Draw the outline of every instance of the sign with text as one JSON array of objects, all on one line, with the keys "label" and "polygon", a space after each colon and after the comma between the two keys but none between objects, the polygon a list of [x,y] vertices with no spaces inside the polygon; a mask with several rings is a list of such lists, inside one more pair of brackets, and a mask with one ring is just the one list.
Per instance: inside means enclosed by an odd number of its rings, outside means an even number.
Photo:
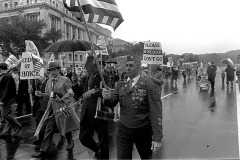
[{"label": "sign with text", "polygon": [[30,52],[23,52],[22,55],[21,67],[20,72],[20,79],[33,79],[40,78],[40,72],[34,71],[34,68],[32,58],[32,53]]},{"label": "sign with text", "polygon": [[81,66],[75,67],[76,74],[80,74],[83,70],[84,71],[85,68],[84,65],[79,65]]},{"label": "sign with text", "polygon": [[161,44],[160,42],[145,42],[144,45],[143,58],[142,63],[147,64],[163,64],[163,58]]},{"label": "sign with text", "polygon": [[102,50],[98,50],[96,53],[97,56],[99,54],[104,55],[108,55],[108,52],[105,40],[104,36],[99,36],[98,41],[97,39],[97,44],[101,49],[102,47]]}]

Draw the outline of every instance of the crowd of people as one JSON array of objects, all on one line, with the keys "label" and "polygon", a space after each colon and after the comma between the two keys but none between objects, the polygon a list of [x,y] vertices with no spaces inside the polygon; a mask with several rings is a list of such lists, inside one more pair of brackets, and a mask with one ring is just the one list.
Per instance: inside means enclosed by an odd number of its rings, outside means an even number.
[{"label": "crowd of people", "polygon": [[[1,121],[2,132],[0,136],[16,136],[22,128],[21,124],[16,120],[15,116],[22,116],[24,114],[33,114],[32,116],[36,118],[36,131],[32,143],[39,146],[39,151],[31,156],[35,158],[46,157],[55,132],[57,132],[61,135],[58,145],[62,145],[66,138],[67,144],[66,150],[70,151],[74,148],[74,144],[72,136],[73,131],[79,130],[79,139],[82,145],[95,152],[94,159],[109,159],[109,122],[103,118],[96,118],[97,109],[100,104],[102,113],[113,113],[115,107],[119,104],[120,108],[119,119],[117,123],[117,133],[116,137],[117,145],[117,159],[132,159],[133,144],[135,144],[141,159],[151,159],[153,152],[160,148],[163,135],[162,128],[162,103],[161,99],[162,85],[170,79],[171,83],[176,84],[179,77],[182,75],[184,80],[194,74],[197,80],[201,80],[201,75],[204,74],[204,68],[200,66],[177,66],[169,67],[162,65],[141,66],[141,60],[137,57],[128,56],[126,62],[125,71],[119,73],[118,70],[103,63],[102,68],[99,68],[99,62],[93,56],[88,56],[85,65],[86,71],[78,75],[68,68],[65,76],[61,71],[61,66],[56,62],[50,62],[47,68],[44,78],[32,81],[30,89],[28,80],[20,80],[18,74],[19,70],[8,71],[8,67],[6,63],[0,63],[0,89]],[[233,88],[234,74],[235,70],[238,78],[237,83],[240,79],[240,67],[237,67],[237,71],[229,64],[226,69],[221,73],[223,85],[225,82],[225,74],[227,88]],[[206,74],[213,90],[215,86],[215,80],[217,67],[212,61],[206,68]],[[32,108],[29,94],[33,94],[34,103]],[[12,105],[16,105],[16,115],[13,114]],[[98,141],[93,138],[95,132],[97,133]]]},{"label": "crowd of people", "polygon": [[[16,136],[22,128],[21,124],[16,120],[16,116],[20,116],[32,113],[36,120],[36,129],[32,143],[40,147],[37,152],[31,156],[35,158],[48,157],[48,151],[53,139],[55,131],[61,135],[58,145],[62,145],[65,138],[67,142],[66,150],[71,151],[74,147],[74,143],[72,137],[72,132],[79,130],[79,139],[81,144],[95,152],[94,159],[109,159],[109,121],[100,118],[96,118],[96,111],[99,104],[99,98],[103,99],[100,103],[102,112],[107,113],[113,112],[115,106],[119,103],[120,109],[117,134],[117,155],[118,159],[132,159],[133,144],[135,144],[142,159],[151,159],[152,153],[161,147],[161,141],[163,136],[162,129],[162,107],[160,87],[163,84],[161,70],[158,66],[154,69],[153,76],[148,76],[144,77],[141,71],[141,62],[139,58],[128,56],[126,64],[126,70],[120,75],[114,67],[104,66],[99,70],[98,62],[94,57],[88,56],[85,65],[86,72],[77,75],[69,69],[66,75],[62,74],[60,65],[56,62],[50,62],[47,68],[47,71],[43,79],[31,81],[30,89],[28,80],[20,80],[16,70],[8,71],[8,67],[6,63],[0,63],[0,91],[1,113],[2,117],[1,124],[3,128],[0,138],[6,136]],[[17,105],[16,115],[14,115],[12,108],[13,104]],[[34,103],[32,108],[30,101],[30,94],[32,94]],[[93,137],[96,131],[98,138],[97,142]],[[102,82],[103,87],[99,86]]]}]

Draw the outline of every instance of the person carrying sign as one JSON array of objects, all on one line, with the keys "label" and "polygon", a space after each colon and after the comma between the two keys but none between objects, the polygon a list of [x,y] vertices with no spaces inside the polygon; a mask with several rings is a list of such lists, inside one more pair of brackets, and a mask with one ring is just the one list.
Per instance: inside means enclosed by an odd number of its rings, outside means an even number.
[{"label": "person carrying sign", "polygon": [[[98,97],[102,97],[101,92],[99,88],[101,79],[100,74],[98,70],[96,62],[93,56],[88,56],[86,62],[85,67],[87,71],[88,75],[82,78],[81,83],[80,85],[77,85],[73,87],[74,91],[78,92],[77,95],[81,96],[86,99],[83,102],[82,110],[80,114],[80,132],[79,137],[81,144],[90,149],[94,152],[95,152],[94,158],[97,159],[109,159],[109,154],[108,131],[108,122],[103,120],[101,120],[94,118],[95,116],[97,105]],[[109,84],[110,79],[109,78],[106,74],[103,74],[104,79],[106,84],[110,85]],[[99,142],[98,143],[93,139],[94,133],[95,130],[97,134]],[[103,106],[101,107],[103,111],[107,111],[108,109],[107,107]]]},{"label": "person carrying sign", "polygon": [[116,89],[112,91],[107,89],[103,89],[102,93],[104,100],[104,105],[111,107],[115,107],[119,101],[120,105],[120,120],[118,124],[117,139],[117,159],[132,159],[133,144],[135,144],[141,159],[152,159],[152,153],[161,147],[161,143],[163,135],[162,130],[162,103],[161,98],[159,94],[158,88],[152,80],[148,78],[144,78],[140,76],[141,64],[141,60],[137,57],[132,57],[128,56],[126,64],[126,69],[128,76],[127,82],[118,82]]},{"label": "person carrying sign", "polygon": [[67,116],[61,112],[60,111],[70,105],[74,102],[73,96],[73,92],[71,88],[72,84],[69,78],[60,75],[60,65],[56,62],[51,62],[49,65],[48,70],[51,76],[47,82],[45,90],[45,94],[39,91],[37,95],[39,94],[43,96],[47,96],[50,98],[48,103],[47,110],[44,112],[49,112],[50,116],[46,119],[44,120],[47,120],[44,139],[41,145],[40,151],[36,154],[32,155],[32,157],[37,158],[42,157],[46,157],[46,153],[51,144],[54,133],[54,129],[56,125],[58,129],[61,136],[65,136],[67,140],[68,145],[66,149],[67,151],[71,151],[72,150],[74,146],[74,141],[73,143],[71,131],[78,130],[79,128],[79,120],[76,114],[74,109],[69,107],[68,110],[68,114],[71,116]]},{"label": "person carrying sign", "polygon": [[[7,73],[8,69],[8,67],[6,63],[0,63],[0,72],[1,76],[0,81],[0,102],[1,112],[1,116],[4,120],[4,128],[0,136],[10,136],[8,135],[16,136],[19,132],[20,131],[22,126],[21,125],[17,120],[12,117],[11,112],[11,106],[15,101],[16,91],[16,87],[15,82],[13,78],[11,73]],[[13,130],[13,132],[11,135],[11,131]]]}]

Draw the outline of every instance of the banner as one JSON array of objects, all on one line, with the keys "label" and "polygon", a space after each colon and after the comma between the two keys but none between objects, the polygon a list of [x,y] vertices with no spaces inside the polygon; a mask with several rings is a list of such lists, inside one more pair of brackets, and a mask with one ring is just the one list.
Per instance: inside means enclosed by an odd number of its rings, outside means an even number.
[{"label": "banner", "polygon": [[143,58],[142,63],[147,64],[163,64],[163,58],[161,44],[160,42],[145,42],[144,45]]},{"label": "banner", "polygon": [[51,62],[55,62],[55,57],[53,53],[52,54],[48,62],[48,64]]},{"label": "banner", "polygon": [[100,54],[104,55],[108,55],[108,52],[106,44],[104,37],[105,36],[99,36],[99,37],[97,41],[97,45],[101,48],[102,48],[102,50],[98,50],[96,53],[96,55]]},{"label": "banner", "polygon": [[172,57],[168,57],[169,66],[172,67],[174,63],[173,64],[173,60]]},{"label": "banner", "polygon": [[33,42],[29,40],[25,40],[26,50],[26,52],[30,52],[39,57],[40,57],[40,56],[39,52],[37,48]]},{"label": "banner", "polygon": [[22,55],[21,67],[20,72],[20,79],[33,79],[40,78],[40,72],[36,70],[34,72],[34,68],[32,54],[31,52],[23,52]]},{"label": "banner", "polygon": [[14,55],[10,55],[6,60],[5,62],[8,66],[8,67],[12,66],[12,65],[17,63],[18,61],[18,60]]},{"label": "banner", "polygon": [[80,74],[81,72],[85,70],[85,69],[84,65],[81,65],[75,68],[76,74]]}]

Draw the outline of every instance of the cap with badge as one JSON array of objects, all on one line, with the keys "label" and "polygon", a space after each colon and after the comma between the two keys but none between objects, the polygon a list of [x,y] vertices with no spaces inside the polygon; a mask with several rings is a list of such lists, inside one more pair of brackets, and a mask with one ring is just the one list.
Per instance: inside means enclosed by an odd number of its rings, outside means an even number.
[{"label": "cap with badge", "polygon": [[130,61],[134,61],[140,63],[141,63],[141,57],[143,57],[139,55],[139,56],[136,55],[132,56],[128,55],[127,58],[126,62]]}]

